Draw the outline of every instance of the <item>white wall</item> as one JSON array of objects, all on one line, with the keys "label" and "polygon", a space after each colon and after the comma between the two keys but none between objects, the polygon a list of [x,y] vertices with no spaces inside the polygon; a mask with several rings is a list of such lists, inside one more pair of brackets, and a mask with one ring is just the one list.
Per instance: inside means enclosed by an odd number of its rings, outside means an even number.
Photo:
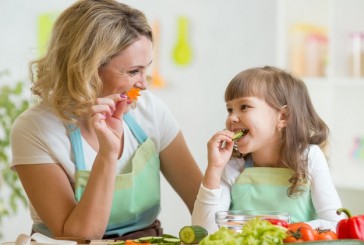
[{"label": "white wall", "polygon": [[[223,98],[223,93],[226,85],[235,74],[248,67],[275,63],[275,19],[275,1],[261,0],[150,0],[129,0],[125,2],[144,11],[151,23],[157,19],[160,23],[161,42],[160,59],[160,71],[167,83],[165,89],[154,89],[152,90],[164,100],[178,120],[191,150],[203,171],[206,165],[206,144],[211,135],[224,127],[226,113]],[[12,79],[27,80],[27,64],[37,53],[37,18],[39,14],[51,11],[60,11],[73,2],[72,0],[53,1],[31,0],[0,0],[0,71],[6,69],[10,70]],[[190,215],[180,199],[163,178],[162,189],[162,211],[160,216],[165,232],[177,235],[181,226],[190,224]],[[193,59],[191,65],[184,67],[177,67],[172,60],[172,50],[176,40],[176,22],[179,15],[185,15],[190,23],[190,43],[193,49]],[[6,221],[1,229],[5,234],[4,241],[14,241],[19,233],[29,233],[31,223],[27,210],[21,210],[19,214],[11,219]]]}]

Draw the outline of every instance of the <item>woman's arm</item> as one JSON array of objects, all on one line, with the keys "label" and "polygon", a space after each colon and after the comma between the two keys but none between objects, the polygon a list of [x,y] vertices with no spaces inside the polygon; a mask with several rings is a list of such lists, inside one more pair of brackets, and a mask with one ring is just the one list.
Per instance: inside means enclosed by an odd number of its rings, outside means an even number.
[{"label": "woman's arm", "polygon": [[59,237],[68,236],[84,237],[90,239],[101,239],[105,231],[107,225],[112,202],[112,195],[115,181],[110,174],[114,175],[115,170],[113,164],[99,164],[96,162],[107,161],[100,156],[96,161],[86,189],[79,203],[75,200],[74,193],[68,178],[62,167],[58,164],[42,164],[18,165],[15,167],[27,195],[34,208],[42,220],[54,235]]},{"label": "woman's arm", "polygon": [[201,171],[197,165],[190,152],[181,131],[180,131],[174,139],[160,154],[161,167],[161,171],[167,180],[182,199],[187,206],[190,212],[192,213],[193,208],[201,181],[202,181],[202,175]]},{"label": "woman's arm", "polygon": [[[87,185],[79,202],[75,200],[73,188],[65,171],[60,164],[55,163],[41,164],[14,164],[18,174],[27,195],[34,208],[41,219],[50,230],[54,236],[60,237],[67,236],[71,236],[82,237],[90,239],[101,239],[106,229],[111,209],[115,180],[117,160],[121,153],[122,145],[121,141],[123,134],[123,123],[120,118],[124,111],[126,103],[125,98],[121,98],[120,95],[112,95],[107,98],[99,98],[92,107],[90,119],[85,123],[90,125],[89,128],[94,129],[97,138],[93,140],[98,143],[98,152],[93,164],[87,183]],[[14,140],[20,140],[20,132],[26,128],[20,124],[14,131]],[[46,147],[53,147],[53,144]],[[53,132],[47,132],[48,135]]]}]

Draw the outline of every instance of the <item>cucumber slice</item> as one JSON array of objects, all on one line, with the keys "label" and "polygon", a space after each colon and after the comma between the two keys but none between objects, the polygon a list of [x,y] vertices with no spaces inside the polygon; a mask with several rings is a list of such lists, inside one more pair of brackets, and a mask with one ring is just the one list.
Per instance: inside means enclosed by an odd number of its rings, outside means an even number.
[{"label": "cucumber slice", "polygon": [[174,244],[180,244],[181,242],[182,241],[178,238],[163,238],[163,244],[169,243]]},{"label": "cucumber slice", "polygon": [[170,234],[163,234],[162,237],[165,238],[174,238],[178,239],[179,238],[175,236]]},{"label": "cucumber slice", "polygon": [[146,237],[141,237],[138,239],[140,243],[158,243],[163,242],[163,239],[165,238],[158,236],[148,236]]},{"label": "cucumber slice", "polygon": [[233,135],[233,136],[232,140],[235,141],[241,138],[244,134],[244,132],[243,131],[239,131],[237,132]]},{"label": "cucumber slice", "polygon": [[152,236],[148,236],[146,237],[142,237],[138,238],[139,242],[142,243],[151,243],[153,241],[153,237]]},{"label": "cucumber slice", "polygon": [[179,233],[179,237],[182,242],[186,244],[192,244],[199,243],[202,239],[208,235],[208,234],[207,230],[203,227],[195,225],[193,226],[185,226],[181,229]]}]

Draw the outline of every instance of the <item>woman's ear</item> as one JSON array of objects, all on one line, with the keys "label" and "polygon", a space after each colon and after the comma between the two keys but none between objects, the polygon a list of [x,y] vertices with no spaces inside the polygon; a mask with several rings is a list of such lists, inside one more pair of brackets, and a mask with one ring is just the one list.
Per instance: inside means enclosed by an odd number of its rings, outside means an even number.
[{"label": "woman's ear", "polygon": [[279,130],[279,131],[283,128],[287,126],[288,114],[288,109],[287,105],[283,105],[279,111],[278,116],[278,122],[277,126]]}]

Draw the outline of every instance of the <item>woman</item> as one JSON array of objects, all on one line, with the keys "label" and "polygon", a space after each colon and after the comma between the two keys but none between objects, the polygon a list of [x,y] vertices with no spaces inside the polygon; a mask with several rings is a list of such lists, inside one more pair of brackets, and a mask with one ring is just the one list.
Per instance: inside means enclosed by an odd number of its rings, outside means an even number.
[{"label": "woman", "polygon": [[[146,71],[152,62],[152,32],[143,13],[124,4],[109,0],[79,0],[63,12],[55,23],[47,53],[40,59],[32,62],[32,91],[41,101],[18,117],[12,128],[11,137],[13,159],[12,166],[17,172],[31,204],[31,214],[34,222],[33,231],[56,237],[83,237],[89,239],[97,239],[122,236],[126,239],[143,235],[160,235],[160,223],[156,219],[160,209],[160,193],[159,170],[166,178],[183,200],[191,213],[202,175],[189,151],[176,121],[161,101],[147,91]],[[133,91],[134,96],[128,96],[128,91]],[[135,100],[139,90],[141,96]]]}]

